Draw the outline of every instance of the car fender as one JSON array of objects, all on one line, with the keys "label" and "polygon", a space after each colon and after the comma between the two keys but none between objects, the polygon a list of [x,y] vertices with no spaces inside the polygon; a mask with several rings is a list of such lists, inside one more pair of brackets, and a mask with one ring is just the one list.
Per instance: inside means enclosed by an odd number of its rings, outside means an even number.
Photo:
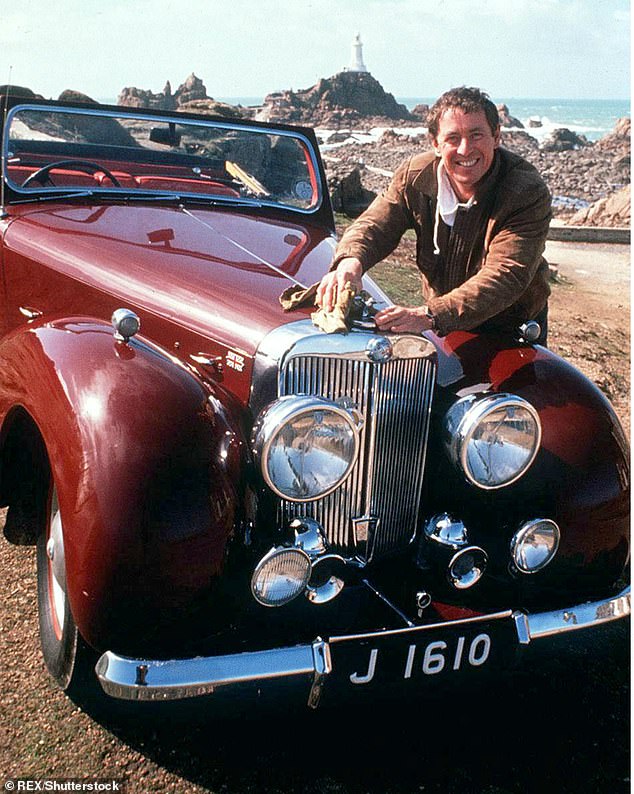
[{"label": "car fender", "polygon": [[208,587],[220,573],[237,518],[244,446],[235,418],[226,405],[226,397],[169,354],[137,337],[126,343],[115,340],[111,326],[85,318],[70,318],[19,330],[5,337],[0,347],[3,363],[0,384],[2,418],[16,405],[29,414],[41,432],[57,489],[63,521],[68,593],[73,615],[83,637],[97,648],[126,632],[132,632],[168,607],[186,602]]},{"label": "car fender", "polygon": [[612,406],[597,386],[571,364],[544,347],[516,344],[485,334],[455,333],[440,342],[440,379],[445,379],[447,405],[468,392],[508,392],[525,398],[538,410],[542,431],[541,447],[531,467],[518,481],[491,494],[466,483],[455,471],[439,466],[435,481],[454,503],[471,506],[470,513],[498,517],[499,521],[512,527],[521,517],[530,518],[542,513],[560,523],[562,538],[557,564],[548,568],[553,577],[575,576],[581,568],[590,583],[594,571],[597,580],[616,579],[629,557],[629,512],[630,478],[627,440]]}]

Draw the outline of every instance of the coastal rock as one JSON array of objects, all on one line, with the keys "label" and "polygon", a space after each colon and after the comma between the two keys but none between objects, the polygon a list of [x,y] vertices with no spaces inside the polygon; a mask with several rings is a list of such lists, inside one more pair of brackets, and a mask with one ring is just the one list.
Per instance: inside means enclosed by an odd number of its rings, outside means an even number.
[{"label": "coastal rock", "polygon": [[137,108],[161,110],[173,110],[177,107],[175,99],[172,95],[169,80],[161,93],[154,93],[149,90],[140,89],[136,87],[124,87],[118,97],[117,104],[121,106]]},{"label": "coastal rock", "polygon": [[181,104],[176,108],[180,112],[196,113],[207,115],[218,116],[226,118],[244,118],[250,116],[246,109],[211,99],[196,99]]},{"label": "coastal rock", "polygon": [[507,127],[524,129],[524,126],[520,120],[510,115],[508,106],[503,103],[497,105],[497,108],[501,127]]},{"label": "coastal rock", "polygon": [[8,94],[11,97],[21,97],[31,99],[44,99],[43,96],[34,92],[29,88],[20,86],[3,84],[4,85],[0,85],[0,95]]},{"label": "coastal rock", "polygon": [[626,185],[614,194],[598,200],[586,208],[579,210],[566,222],[570,225],[586,225],[608,227],[624,227],[629,228],[631,224],[631,192],[630,185]]},{"label": "coastal rock", "polygon": [[334,212],[344,213],[351,217],[357,217],[371,202],[377,195],[363,186],[361,176],[361,171],[360,167],[355,167],[343,177],[333,176],[328,179],[328,187]]},{"label": "coastal rock", "polygon": [[207,90],[202,80],[192,73],[179,87],[174,93],[168,80],[162,92],[156,93],[135,87],[124,87],[119,95],[117,104],[121,106],[148,109],[203,113],[234,118],[252,116],[246,109],[217,101],[207,95]]},{"label": "coastal rock", "polygon": [[61,102],[70,102],[94,105],[98,105],[98,102],[87,95],[75,90],[67,89],[60,93],[58,100]]},{"label": "coastal rock", "polygon": [[[102,143],[106,140],[109,144],[123,146],[138,146],[136,140],[120,125],[116,119],[97,115],[74,114],[68,117],[62,114],[32,114],[29,119],[29,124],[31,128],[54,138],[72,140],[81,143]],[[99,102],[80,92],[68,89],[62,92],[58,97],[59,101],[98,106]]]},{"label": "coastal rock", "polygon": [[202,80],[193,73],[181,84],[175,93],[174,97],[177,107],[185,104],[199,100],[205,100],[210,99],[207,94],[206,88]]},{"label": "coastal rock", "polygon": [[544,140],[541,147],[544,151],[551,152],[561,152],[571,150],[576,150],[589,145],[589,143],[585,136],[578,135],[567,128],[557,128]]},{"label": "coastal rock", "polygon": [[416,120],[404,105],[397,103],[392,94],[385,92],[380,83],[367,72],[350,72],[339,72],[330,78],[323,78],[315,85],[310,88],[298,91],[288,90],[266,95],[263,105],[256,114],[256,120],[287,122],[338,128],[369,119],[385,119],[407,121]]},{"label": "coastal rock", "polygon": [[426,125],[429,112],[430,108],[428,104],[418,104],[412,109],[411,114],[412,116],[423,121]]},{"label": "coastal rock", "polygon": [[539,149],[539,145],[536,139],[524,130],[512,128],[510,129],[503,129],[501,132],[501,145],[527,159]]},{"label": "coastal rock", "polygon": [[629,155],[630,151],[631,133],[631,121],[629,117],[625,117],[617,120],[614,130],[606,135],[595,143],[595,148],[602,151],[618,152],[620,154],[626,153]]}]

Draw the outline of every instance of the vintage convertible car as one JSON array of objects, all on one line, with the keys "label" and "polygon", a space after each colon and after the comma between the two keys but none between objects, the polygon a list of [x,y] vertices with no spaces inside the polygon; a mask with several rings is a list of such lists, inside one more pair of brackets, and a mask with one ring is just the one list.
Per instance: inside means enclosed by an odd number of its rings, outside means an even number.
[{"label": "vintage convertible car", "polygon": [[551,351],[531,343],[532,327],[519,328],[517,340],[481,333],[402,335],[378,333],[372,319],[373,304],[389,300],[369,279],[348,333],[326,333],[312,323],[310,307],[286,313],[279,298],[289,285],[309,287],[329,268],[335,242],[334,221],[315,135],[304,128],[155,111],[39,101],[8,94],[3,105],[1,240],[0,497],[8,509],[4,535],[13,543],[36,544],[41,643],[47,666],[61,687],[72,690],[90,678],[116,699],[158,700],[262,691],[277,685],[315,707],[324,693],[376,692],[392,684],[405,692],[482,675],[515,662],[529,646],[548,646],[553,635],[600,626],[630,614],[630,592],[623,577],[629,558],[629,462],[627,441],[611,406],[594,384]]}]

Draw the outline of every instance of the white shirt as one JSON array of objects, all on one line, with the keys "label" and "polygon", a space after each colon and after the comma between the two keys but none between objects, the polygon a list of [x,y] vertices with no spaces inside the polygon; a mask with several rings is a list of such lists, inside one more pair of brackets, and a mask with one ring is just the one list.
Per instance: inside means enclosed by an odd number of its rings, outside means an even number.
[{"label": "white shirt", "polygon": [[437,171],[438,191],[438,196],[436,208],[433,238],[434,248],[434,254],[439,255],[440,251],[438,243],[438,230],[439,220],[441,216],[445,224],[451,227],[454,225],[456,214],[459,208],[470,209],[476,202],[473,196],[466,202],[460,202],[454,191],[441,159],[438,165]]}]

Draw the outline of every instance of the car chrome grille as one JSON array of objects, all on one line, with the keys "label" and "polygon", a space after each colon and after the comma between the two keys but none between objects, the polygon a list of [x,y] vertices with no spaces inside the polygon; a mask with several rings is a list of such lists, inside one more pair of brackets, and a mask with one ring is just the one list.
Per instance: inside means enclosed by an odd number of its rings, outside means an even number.
[{"label": "car chrome grille", "polygon": [[436,366],[434,357],[392,359],[383,363],[336,356],[301,355],[288,359],[280,374],[279,386],[280,396],[295,394],[317,395],[333,400],[345,399],[351,401],[364,418],[359,458],[346,482],[333,493],[317,501],[301,504],[282,500],[278,518],[284,524],[299,516],[311,516],[322,525],[332,550],[347,556],[356,556],[367,562],[406,547],[414,535],[421,496],[427,437]]}]

